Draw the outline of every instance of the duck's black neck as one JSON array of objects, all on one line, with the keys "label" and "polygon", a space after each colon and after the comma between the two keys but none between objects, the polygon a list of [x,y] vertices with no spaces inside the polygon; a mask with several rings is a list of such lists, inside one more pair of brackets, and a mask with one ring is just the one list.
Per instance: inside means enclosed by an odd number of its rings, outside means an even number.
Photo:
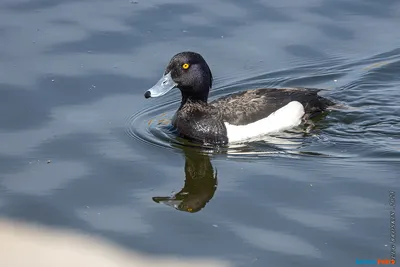
[{"label": "duck's black neck", "polygon": [[185,104],[189,102],[192,103],[198,103],[207,104],[208,98],[208,93],[209,89],[204,90],[193,90],[193,88],[187,89],[189,88],[180,88],[182,96],[181,104],[180,108],[182,108]]}]

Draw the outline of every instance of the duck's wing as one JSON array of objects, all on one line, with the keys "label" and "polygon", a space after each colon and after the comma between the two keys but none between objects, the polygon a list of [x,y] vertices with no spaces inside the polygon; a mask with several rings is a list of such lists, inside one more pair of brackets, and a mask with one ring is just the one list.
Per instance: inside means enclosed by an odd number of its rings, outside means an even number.
[{"label": "duck's wing", "polygon": [[275,88],[264,88],[245,91],[229,95],[210,102],[210,105],[219,109],[225,122],[236,125],[245,125],[267,117],[272,113],[291,102],[292,101],[299,101],[304,107],[307,118],[324,110],[329,106],[334,104],[331,101],[318,95],[320,89],[298,88],[277,89]]}]

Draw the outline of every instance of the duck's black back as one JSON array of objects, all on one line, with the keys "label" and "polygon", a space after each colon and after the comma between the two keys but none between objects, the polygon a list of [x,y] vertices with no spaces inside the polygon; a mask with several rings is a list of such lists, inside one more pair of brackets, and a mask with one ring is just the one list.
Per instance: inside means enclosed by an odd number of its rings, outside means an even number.
[{"label": "duck's black back", "polygon": [[292,101],[298,101],[304,106],[306,117],[310,117],[325,110],[328,106],[333,105],[333,102],[318,95],[319,89],[293,88],[285,89],[265,88],[263,89],[258,89],[245,91],[229,95],[218,99],[210,103],[211,106],[219,110],[224,121],[236,125],[245,125],[267,117],[272,113],[291,102]]}]

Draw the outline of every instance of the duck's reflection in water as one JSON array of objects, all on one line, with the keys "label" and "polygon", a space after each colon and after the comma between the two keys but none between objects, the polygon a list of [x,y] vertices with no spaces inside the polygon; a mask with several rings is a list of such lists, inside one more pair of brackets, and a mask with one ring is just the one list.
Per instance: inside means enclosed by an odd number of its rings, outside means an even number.
[{"label": "duck's reflection in water", "polygon": [[184,187],[177,193],[171,196],[159,197],[153,197],[153,200],[158,203],[162,203],[172,207],[178,210],[194,213],[200,211],[212,198],[217,188],[217,173],[214,169],[211,163],[210,158],[208,155],[190,147],[182,147],[185,157],[185,168],[184,166],[185,178]]},{"label": "duck's reflection in water", "polygon": [[[161,196],[153,197],[154,202],[165,204],[178,210],[194,213],[199,211],[204,208],[214,195],[217,188],[217,173],[211,164],[210,157],[207,153],[216,154],[226,154],[227,158],[234,157],[253,157],[258,158],[262,156],[280,154],[285,153],[295,155],[305,154],[314,155],[324,155],[319,153],[302,151],[301,149],[304,142],[304,131],[300,129],[289,132],[281,133],[278,136],[268,135],[254,139],[249,139],[247,143],[230,146],[226,151],[222,150],[215,150],[211,148],[201,147],[197,145],[193,146],[193,144],[185,140],[180,139],[181,143],[177,141],[173,146],[178,149],[182,150],[185,156],[185,165],[184,169],[185,175],[185,180],[184,187],[177,193],[171,196]],[[261,147],[260,140],[264,144]],[[259,141],[253,143],[251,141]]]}]

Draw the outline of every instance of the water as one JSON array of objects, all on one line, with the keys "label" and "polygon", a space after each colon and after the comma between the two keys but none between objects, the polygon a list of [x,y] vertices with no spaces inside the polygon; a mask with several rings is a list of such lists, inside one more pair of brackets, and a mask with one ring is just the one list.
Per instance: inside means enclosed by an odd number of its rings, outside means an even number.
[{"label": "water", "polygon": [[[345,1],[327,0],[281,1],[184,1],[180,0],[112,1],[89,1],[3,0],[0,7],[0,216],[7,217],[94,233],[132,249],[159,255],[173,255],[214,257],[232,261],[237,266],[353,266],[357,259],[390,258],[389,191],[399,190],[400,156],[400,33],[397,29],[400,13],[400,3],[394,0],[380,1],[365,0]],[[192,147],[170,133],[168,122],[179,104],[177,90],[159,99],[144,100],[143,93],[158,80],[171,56],[183,50],[199,51],[207,60],[216,79],[211,99],[247,88],[293,86],[325,88],[323,95],[345,106],[322,117],[311,132],[296,130],[226,150],[214,151]]]}]

